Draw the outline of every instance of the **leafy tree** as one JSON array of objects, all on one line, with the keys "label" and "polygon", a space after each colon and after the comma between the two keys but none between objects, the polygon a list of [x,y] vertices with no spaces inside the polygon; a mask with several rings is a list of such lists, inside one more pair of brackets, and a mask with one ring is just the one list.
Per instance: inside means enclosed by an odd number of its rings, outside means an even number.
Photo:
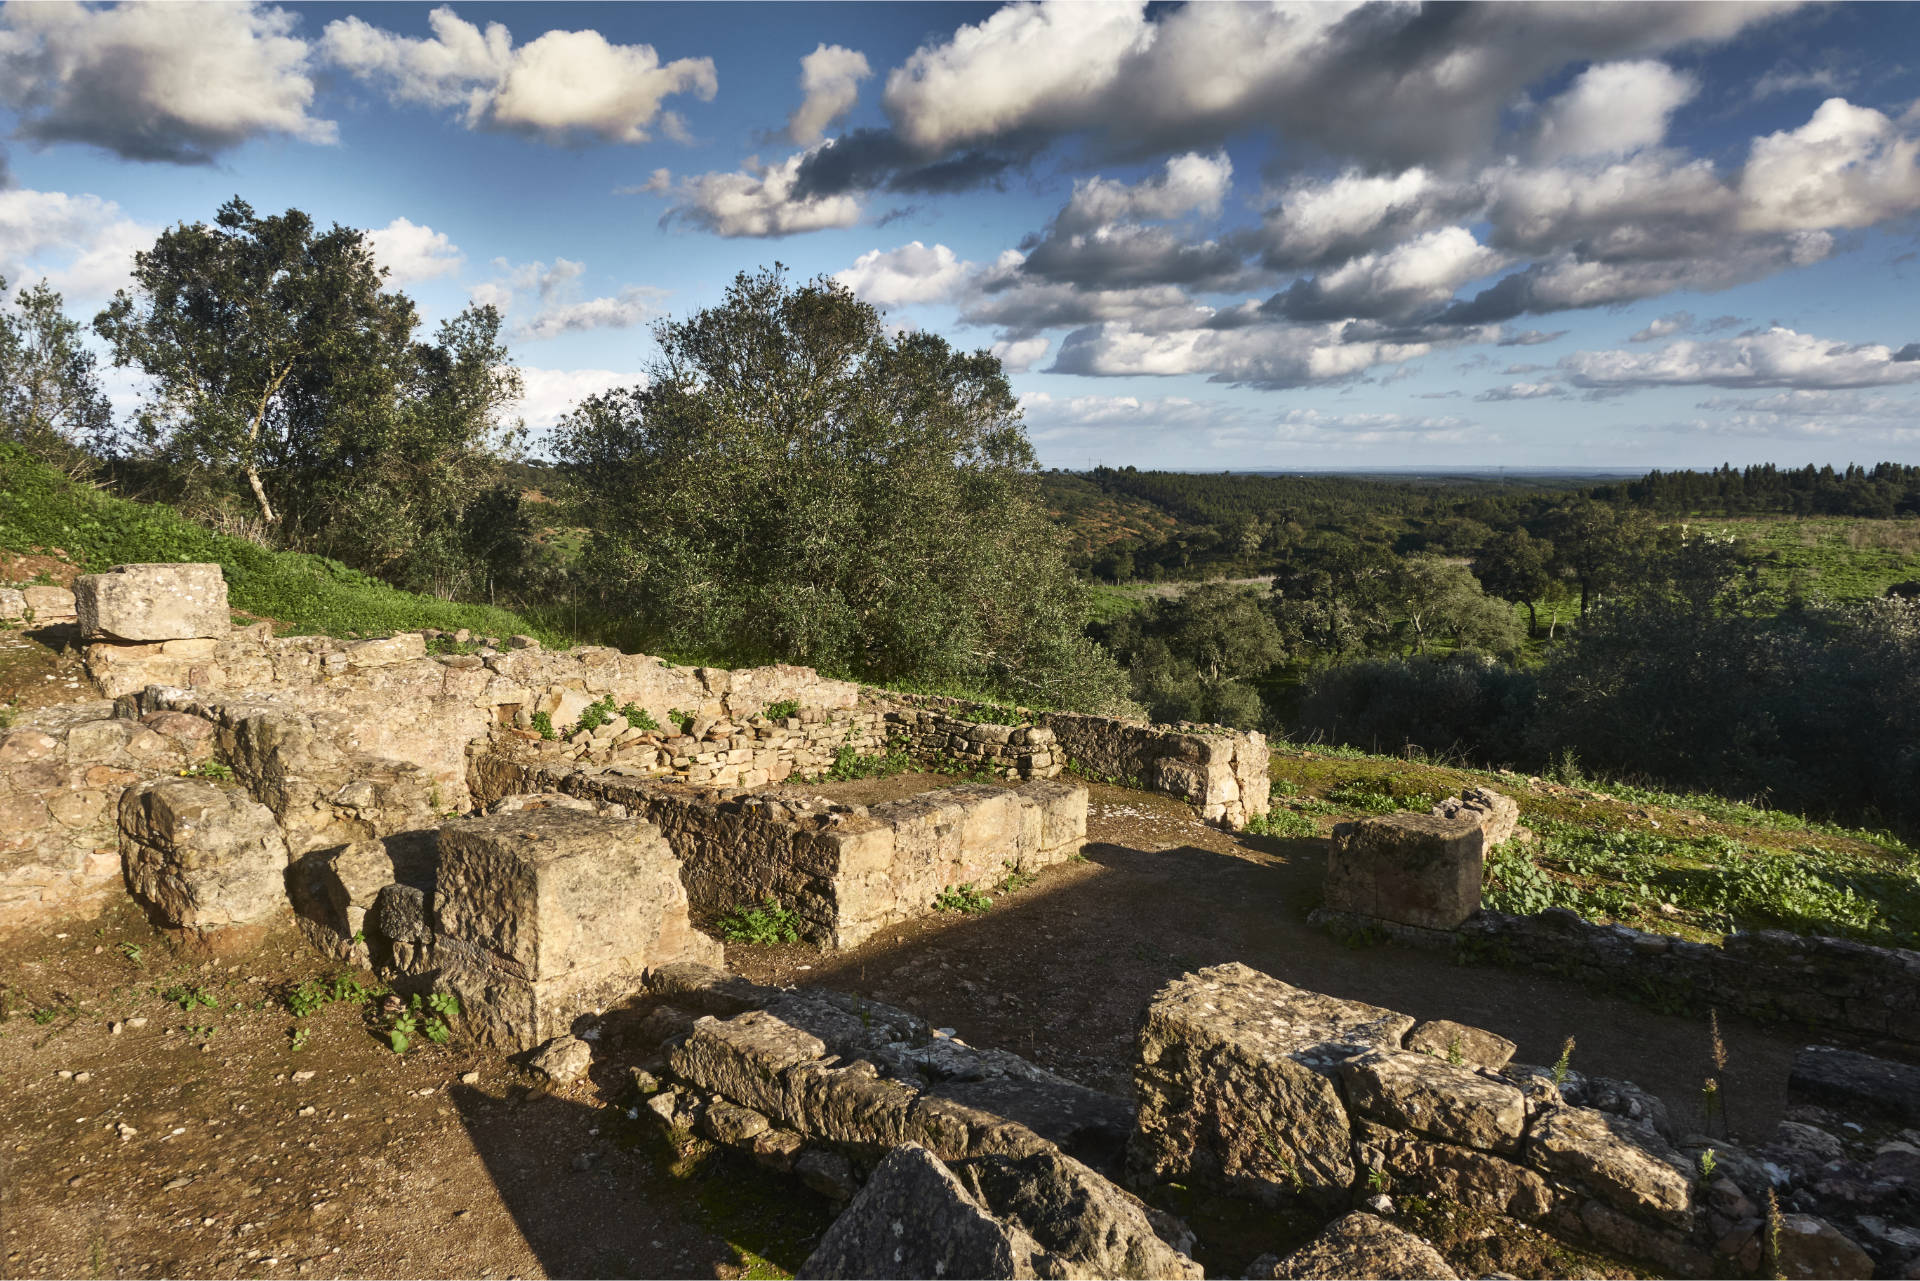
[{"label": "leafy tree", "polygon": [[1062,537],[1039,500],[1032,453],[999,362],[985,352],[961,353],[928,332],[888,335],[876,311],[827,278],[796,285],[778,268],[737,276],[720,304],[655,328],[661,353],[644,385],[590,398],[560,424],[555,447],[572,472],[582,515],[594,525],[587,559],[617,600],[671,647],[736,657],[800,661],[873,679],[984,686],[1006,696],[1061,705],[1103,706],[1124,703],[1124,677],[1108,655],[1081,634],[1086,591],[1066,567]]},{"label": "leafy tree", "polygon": [[1524,605],[1528,611],[1530,637],[1538,635],[1537,602],[1547,594],[1553,582],[1554,545],[1548,540],[1533,538],[1525,527],[1517,527],[1511,530],[1493,534],[1482,545],[1469,567],[1487,593],[1500,599]]},{"label": "leafy tree", "polygon": [[1115,621],[1104,631],[1108,642],[1133,675],[1135,696],[1160,720],[1206,720],[1252,728],[1263,720],[1263,706],[1253,681],[1264,676],[1287,657],[1282,634],[1258,589],[1219,583],[1202,584],[1180,596],[1151,603],[1147,609]]},{"label": "leafy tree", "polygon": [[0,311],[0,433],[70,475],[77,476],[92,470],[95,455],[110,447],[113,427],[111,409],[95,372],[95,355],[80,343],[81,326],[64,313],[62,296],[42,281],[16,295],[11,309]]},{"label": "leafy tree", "polygon": [[1311,652],[1328,661],[1389,647],[1396,623],[1398,558],[1385,547],[1336,535],[1320,535],[1297,544],[1278,568],[1272,587],[1274,614],[1288,649]]},{"label": "leafy tree", "polygon": [[492,307],[472,307],[441,326],[433,344],[414,340],[419,318],[409,297],[386,290],[363,233],[337,224],[323,233],[299,210],[262,218],[237,197],[221,207],[214,222],[176,225],[135,256],[134,289],[119,292],[93,323],[119,364],[137,366],[153,378],[156,390],[139,415],[144,445],[187,491],[211,490],[219,507],[244,482],[263,537],[330,555],[414,587],[449,595],[488,577],[473,571],[467,510],[489,490],[518,433],[503,417],[521,389],[499,337],[501,318]]},{"label": "leafy tree", "polygon": [[1553,511],[1551,521],[1558,564],[1580,585],[1580,616],[1585,620],[1596,598],[1629,580],[1650,537],[1650,524],[1644,513],[1629,509],[1622,510],[1588,498]]},{"label": "leafy tree", "polygon": [[1465,646],[1510,655],[1519,648],[1518,627],[1509,608],[1485,596],[1480,583],[1464,565],[1431,554],[1421,554],[1402,560],[1394,580],[1406,631],[1413,637],[1413,653],[1423,654],[1431,640],[1444,635]]}]

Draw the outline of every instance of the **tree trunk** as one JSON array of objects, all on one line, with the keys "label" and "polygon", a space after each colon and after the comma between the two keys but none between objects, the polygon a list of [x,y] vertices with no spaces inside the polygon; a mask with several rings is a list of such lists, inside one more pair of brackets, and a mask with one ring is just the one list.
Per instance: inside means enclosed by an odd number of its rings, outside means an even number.
[{"label": "tree trunk", "polygon": [[1529,612],[1529,626],[1528,639],[1536,639],[1538,635],[1537,609],[1536,604],[1531,598],[1525,602]]},{"label": "tree trunk", "polygon": [[252,465],[246,467],[247,479],[261,511],[264,522],[270,527],[278,520],[271,505],[258,472]]}]

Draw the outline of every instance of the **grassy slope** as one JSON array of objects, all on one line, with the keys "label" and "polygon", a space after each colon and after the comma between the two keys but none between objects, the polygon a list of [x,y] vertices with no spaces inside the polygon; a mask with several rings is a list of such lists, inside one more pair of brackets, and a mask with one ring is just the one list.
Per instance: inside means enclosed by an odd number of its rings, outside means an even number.
[{"label": "grassy slope", "polygon": [[281,632],[326,634],[343,637],[381,635],[422,628],[469,629],[488,635],[533,634],[549,645],[570,643],[568,638],[505,609],[452,602],[405,592],[323,557],[274,551],[197,526],[166,505],[130,501],[71,482],[30,459],[15,447],[0,443],[0,550],[52,555],[87,572],[99,572],[117,564],[147,562],[217,562],[223,566],[234,609],[274,620]]},{"label": "grassy slope", "polygon": [[1273,813],[1270,832],[1283,837],[1326,835],[1333,822],[1400,809],[1422,810],[1465,786],[1489,785],[1517,799],[1523,820],[1541,839],[1501,847],[1489,862],[1486,905],[1523,914],[1558,905],[1591,919],[1700,939],[1716,939],[1736,928],[1774,928],[1851,937],[1884,945],[1911,947],[1920,928],[1920,853],[1889,835],[1820,823],[1707,795],[1675,795],[1585,779],[1561,783],[1538,777],[1469,769],[1275,741],[1272,745]]}]

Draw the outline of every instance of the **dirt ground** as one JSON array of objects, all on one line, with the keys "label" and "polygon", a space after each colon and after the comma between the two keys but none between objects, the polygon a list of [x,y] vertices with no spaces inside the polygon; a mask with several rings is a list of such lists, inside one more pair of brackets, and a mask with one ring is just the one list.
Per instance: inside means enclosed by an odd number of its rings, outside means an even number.
[{"label": "dirt ground", "polygon": [[[298,982],[335,972],[289,933],[247,958],[214,960],[177,951],[126,905],[99,918],[13,939],[0,958],[0,1070],[8,1101],[0,1120],[0,1213],[5,1276],[776,1276],[798,1267],[834,1208],[799,1185],[721,1154],[672,1150],[626,1112],[625,1069],[650,1051],[624,1038],[630,1017],[610,1017],[591,1087],[544,1093],[514,1065],[454,1044],[392,1054],[381,1037],[377,1004],[336,1003],[296,1020],[284,998]],[[1662,1095],[1683,1127],[1695,1117],[1710,1047],[1705,1018],[1670,1016],[1548,977],[1452,965],[1443,957],[1389,944],[1350,948],[1305,924],[1318,896],[1325,844],[1242,837],[1204,826],[1174,801],[1096,785],[1085,859],[1057,866],[975,916],[932,916],[837,956],[805,946],[729,946],[728,967],[761,981],[840,987],[911,1008],[976,1045],[1009,1048],[1079,1082],[1124,1094],[1134,1025],[1155,988],[1193,967],[1235,959],[1309,988],[1490,1028],[1516,1040],[1523,1061],[1551,1062],[1571,1035],[1576,1069],[1633,1079]],[[1762,1136],[1781,1111],[1788,1062],[1802,1037],[1723,1017],[1732,1065],[1721,1077],[1734,1131]],[[1585,1273],[1592,1263],[1520,1245],[1511,1227],[1459,1231],[1448,1250],[1459,1262],[1523,1275]],[[820,794],[871,803],[943,781],[925,774],[820,788]],[[1237,1275],[1256,1246],[1243,1230],[1236,1245],[1205,1260],[1212,1275]]]}]

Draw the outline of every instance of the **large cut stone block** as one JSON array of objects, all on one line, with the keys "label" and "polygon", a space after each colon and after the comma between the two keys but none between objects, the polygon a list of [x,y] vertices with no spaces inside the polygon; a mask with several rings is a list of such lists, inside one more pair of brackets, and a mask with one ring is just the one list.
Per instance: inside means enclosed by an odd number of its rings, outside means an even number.
[{"label": "large cut stone block", "polygon": [[1037,1275],[1035,1263],[1042,1250],[1022,1229],[998,1219],[973,1197],[935,1156],[915,1144],[896,1147],[877,1167],[869,1181],[830,1228],[796,1275],[808,1278],[1030,1278]]},{"label": "large cut stone block", "polygon": [[1565,1107],[1546,1111],[1534,1124],[1527,1145],[1527,1162],[1555,1179],[1579,1184],[1601,1200],[1633,1216],[1684,1231],[1691,1226],[1693,1179],[1686,1163],[1650,1127],[1587,1108]]},{"label": "large cut stone block", "polygon": [[1457,1276],[1429,1243],[1376,1216],[1356,1211],[1333,1223],[1315,1239],[1281,1260],[1266,1255],[1252,1264],[1248,1277],[1316,1281],[1363,1277],[1412,1280],[1432,1278],[1450,1281]]},{"label": "large cut stone block", "polygon": [[1142,1171],[1162,1180],[1196,1181],[1267,1202],[1301,1194],[1330,1207],[1344,1200],[1354,1176],[1349,1121],[1331,1076],[1340,1065],[1372,1049],[1395,1049],[1415,1020],[1390,1010],[1304,991],[1234,962],[1184,976],[1156,993],[1142,1025],[1134,1074],[1141,1111],[1132,1159]]},{"label": "large cut stone block", "polygon": [[170,778],[139,784],[122,793],[119,810],[122,858],[129,889],[164,924],[205,934],[264,923],[289,910],[286,887],[287,851],[272,812],[238,788],[196,779]]},{"label": "large cut stone block", "polygon": [[231,628],[226,584],[218,564],[190,563],[182,564],[134,564],[118,566],[102,574],[78,576],[74,582],[75,608],[82,635],[85,639],[138,643],[227,636]]},{"label": "large cut stone block", "polygon": [[1518,1150],[1525,1123],[1524,1096],[1518,1088],[1493,1076],[1417,1053],[1375,1050],[1341,1065],[1340,1073],[1354,1111],[1373,1120],[1449,1142],[1491,1152],[1512,1153]]},{"label": "large cut stone block", "polygon": [[647,968],[682,961],[720,962],[721,944],[692,929],[678,860],[652,824],[567,810],[551,809],[449,822],[440,829],[438,874],[432,910],[440,941],[436,954],[443,963],[442,982],[461,997],[476,1036],[490,1043],[528,1047],[569,1031],[573,1017],[641,991]]},{"label": "large cut stone block", "polygon": [[1453,929],[1479,910],[1486,834],[1479,822],[1472,818],[1411,814],[1396,814],[1336,825],[1328,861],[1324,903],[1330,909],[1397,923],[1440,930]]}]

